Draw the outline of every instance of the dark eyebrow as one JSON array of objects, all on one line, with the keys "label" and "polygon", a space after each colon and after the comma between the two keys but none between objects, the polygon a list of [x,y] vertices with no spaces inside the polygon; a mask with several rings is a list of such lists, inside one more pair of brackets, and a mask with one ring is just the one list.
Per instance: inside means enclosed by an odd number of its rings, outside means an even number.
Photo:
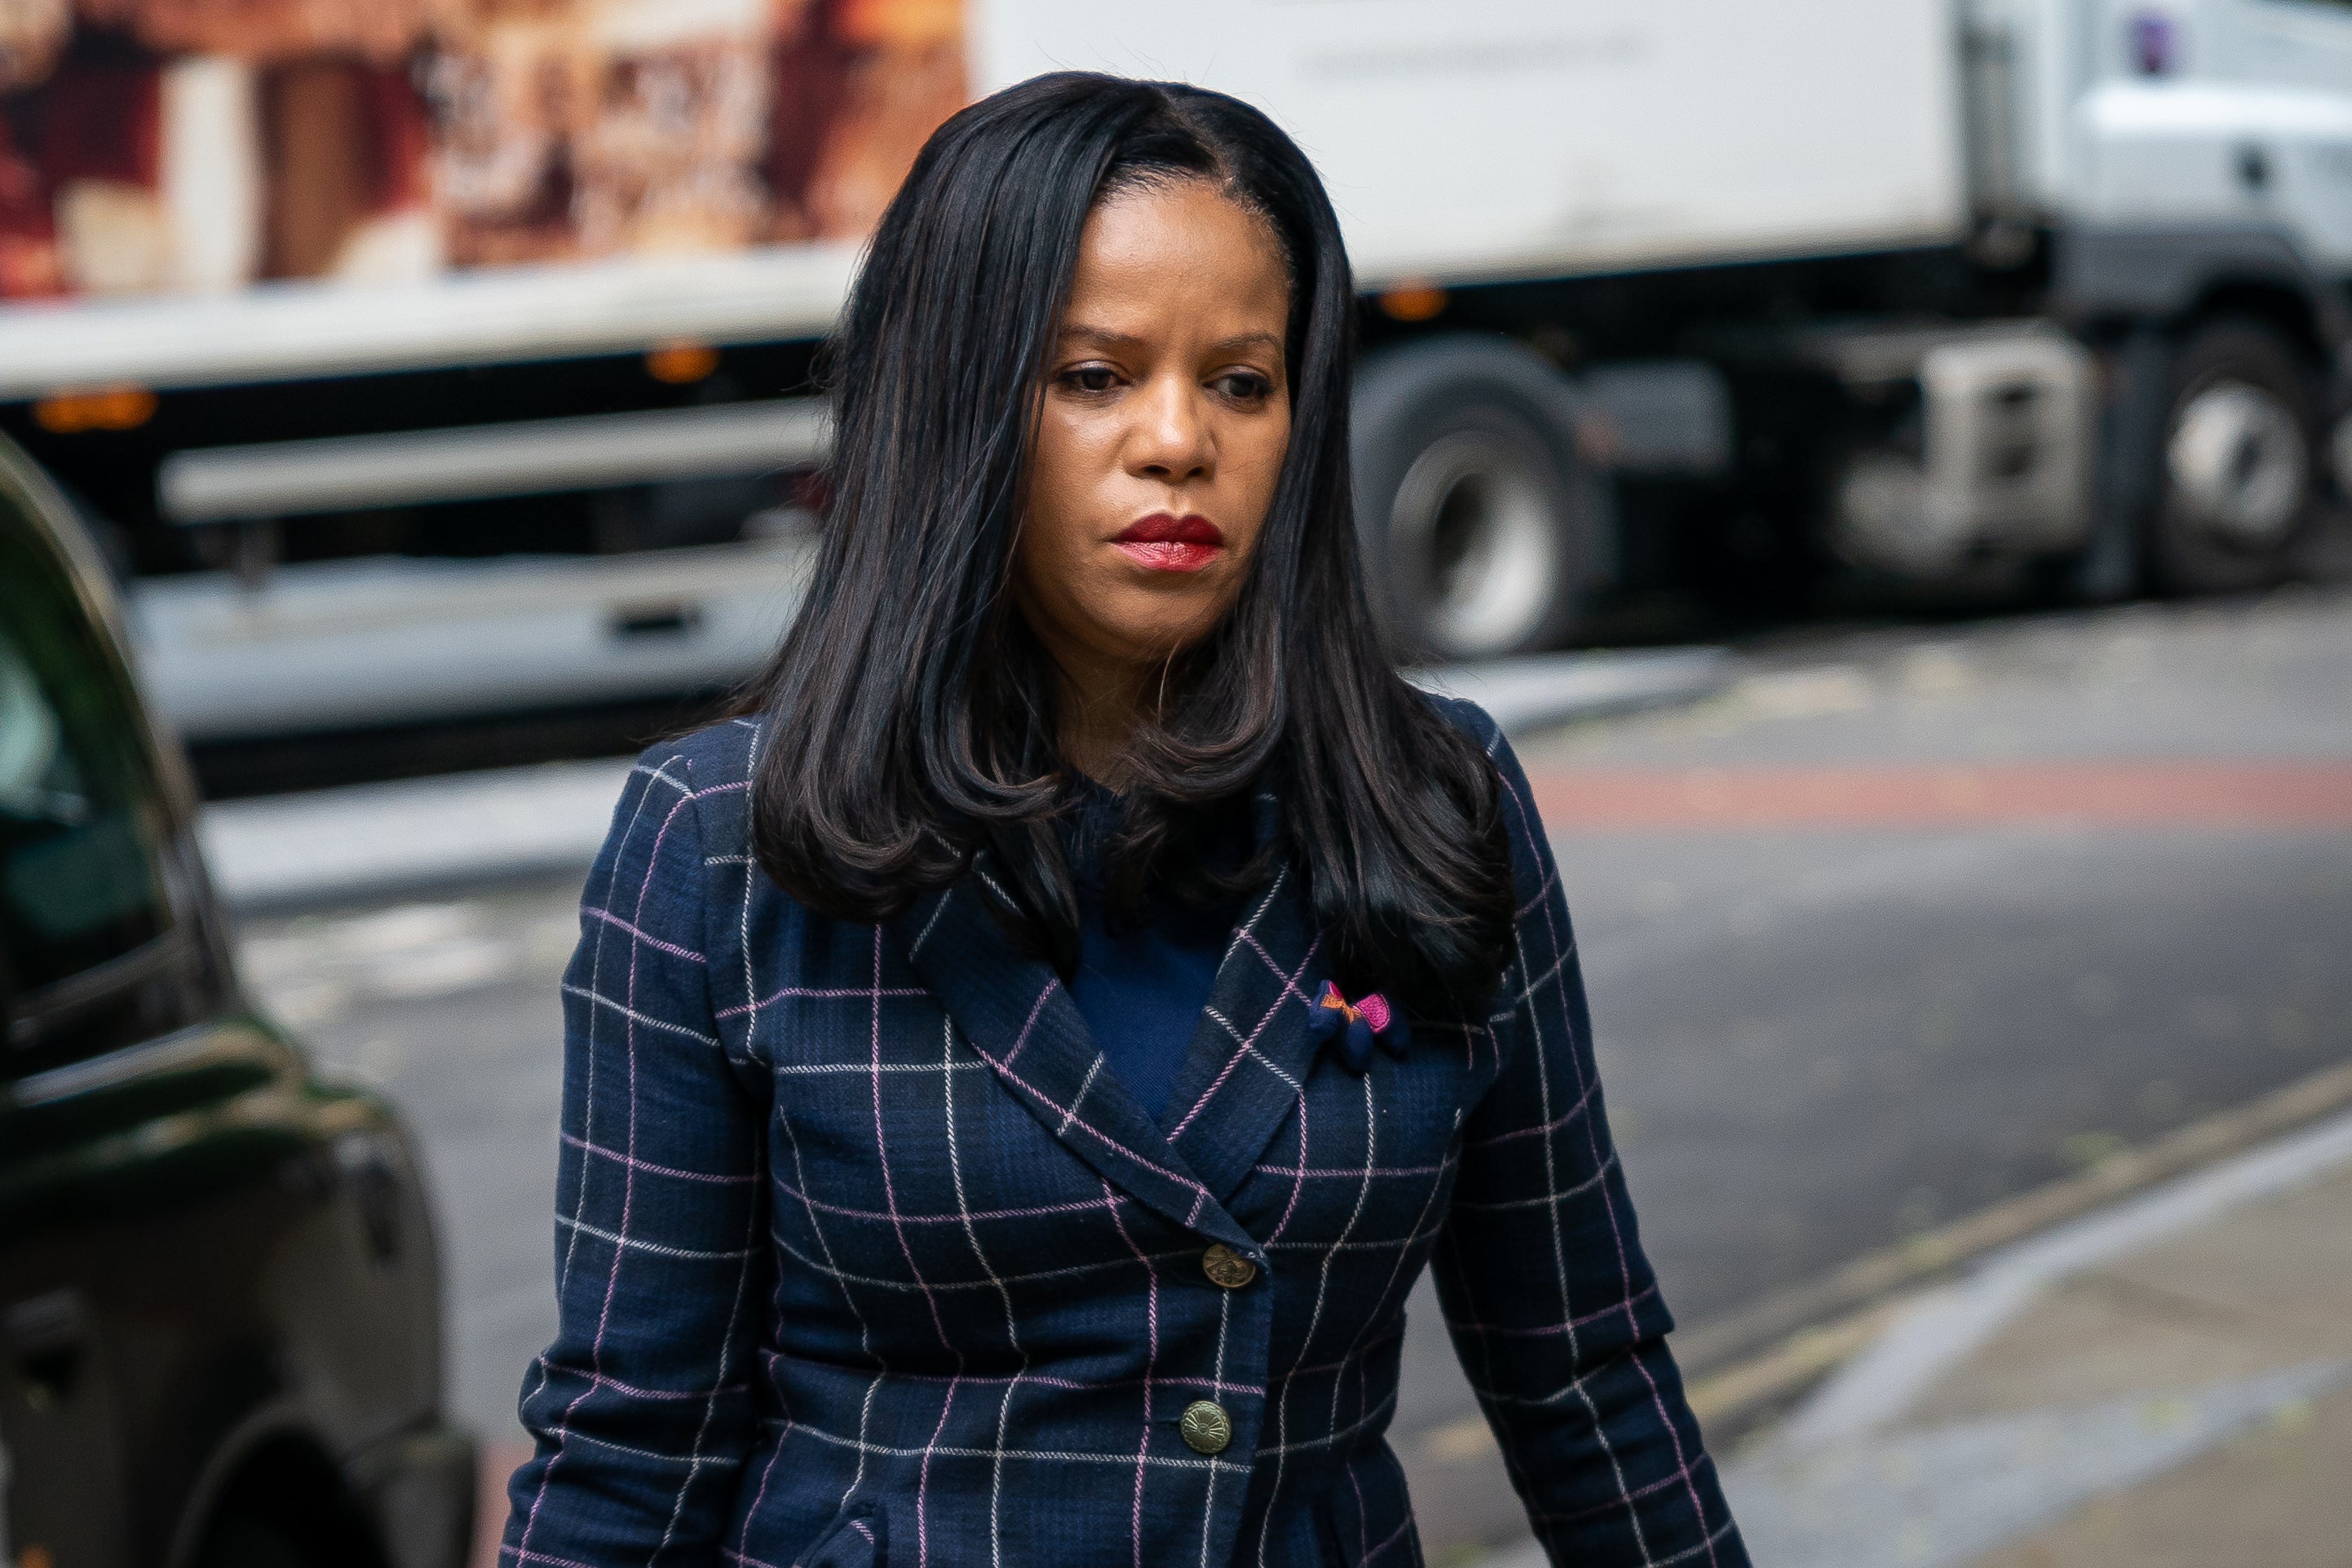
[{"label": "dark eyebrow", "polygon": [[[1062,328],[1060,336],[1065,340],[1073,339],[1108,348],[1125,348],[1139,346],[1145,340],[1135,336],[1080,323],[1068,323]],[[1281,353],[1286,346],[1277,335],[1264,332],[1244,333],[1220,341],[1213,347],[1219,351],[1232,351],[1248,348],[1260,348]]]},{"label": "dark eyebrow", "polygon": [[1069,323],[1062,327],[1060,336],[1065,339],[1076,338],[1089,342],[1110,347],[1138,346],[1143,340],[1132,335],[1114,332],[1108,329],[1077,323]]},{"label": "dark eyebrow", "polygon": [[1253,347],[1267,349],[1278,354],[1284,350],[1285,345],[1281,338],[1275,334],[1260,332],[1241,335],[1220,341],[1215,347],[1223,350],[1232,350]]}]

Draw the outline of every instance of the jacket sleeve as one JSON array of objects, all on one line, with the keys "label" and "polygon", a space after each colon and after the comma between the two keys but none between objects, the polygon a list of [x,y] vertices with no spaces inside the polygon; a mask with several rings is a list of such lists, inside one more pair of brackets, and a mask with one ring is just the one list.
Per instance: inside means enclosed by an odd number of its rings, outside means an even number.
[{"label": "jacket sleeve", "polygon": [[525,1377],[519,1416],[536,1439],[534,1455],[513,1474],[501,1562],[509,1568],[540,1564],[714,1564],[756,1418],[751,1393],[766,1278],[763,1080],[728,1060],[713,1014],[703,837],[690,757],[657,749],[642,758],[621,797],[612,831],[583,891],[579,945],[562,983],[565,1048],[555,1243],[558,1333]]},{"label": "jacket sleeve", "polygon": [[1434,1259],[1436,1283],[1457,1353],[1497,1438],[1536,1532],[1556,1564],[1746,1564],[1747,1559],[1664,1340],[1672,1323],[1639,1242],[1632,1207],[1602,1108],[1585,999],[1561,883],[1524,773],[1489,720],[1482,724],[1502,779],[1517,898],[1517,956],[1495,1006],[1500,1074],[1465,1124],[1454,1203]]}]

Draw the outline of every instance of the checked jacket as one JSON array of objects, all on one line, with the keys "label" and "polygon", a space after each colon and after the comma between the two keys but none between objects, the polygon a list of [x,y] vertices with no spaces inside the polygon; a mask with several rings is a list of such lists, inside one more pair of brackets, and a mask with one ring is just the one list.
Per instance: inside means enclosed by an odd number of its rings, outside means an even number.
[{"label": "checked jacket", "polygon": [[[1523,774],[1485,713],[1445,705],[1495,755],[1504,782],[1518,895],[1517,956],[1491,1010],[1412,1021],[1412,1044],[1356,1075],[1307,1028],[1324,979],[1318,934],[1289,872],[1252,899],[1223,958],[1161,1127],[1116,1080],[1054,972],[1007,936],[988,862],[878,927],[814,917],[772,885],[751,860],[747,800],[761,730],[738,720],[647,752],[633,774],[583,897],[581,943],[563,986],[567,1030],[557,1229],[559,1334],[526,1376],[520,1415],[538,1445],[510,1480],[506,1568],[717,1563],[833,1568],[1410,1564],[1422,1560],[1402,1469],[1382,1437],[1394,1408],[1407,1291],[1432,1264],[1451,1333],[1540,1539],[1560,1565],[1746,1564],[1664,1339],[1671,1323],[1643,1252],[1603,1113],[1566,904]],[[1223,1413],[1231,1441],[1213,1454],[1186,1440],[1185,1412],[1205,1401]]]}]

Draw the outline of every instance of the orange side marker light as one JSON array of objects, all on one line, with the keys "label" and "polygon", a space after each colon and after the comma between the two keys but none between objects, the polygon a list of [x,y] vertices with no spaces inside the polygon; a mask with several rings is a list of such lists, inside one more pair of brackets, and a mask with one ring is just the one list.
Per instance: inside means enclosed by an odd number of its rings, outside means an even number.
[{"label": "orange side marker light", "polygon": [[53,393],[34,403],[34,421],[44,430],[56,434],[71,434],[95,431],[121,432],[139,428],[152,418],[159,402],[154,393],[143,387],[124,385],[113,387]]},{"label": "orange side marker light", "polygon": [[1430,320],[1443,312],[1449,302],[1446,289],[1430,285],[1408,285],[1386,290],[1378,297],[1378,305],[1383,314],[1399,322],[1416,323]]},{"label": "orange side marker light", "polygon": [[677,341],[659,345],[647,350],[645,356],[646,371],[656,380],[669,384],[688,384],[704,380],[717,369],[719,360],[719,350],[708,345],[696,342]]}]

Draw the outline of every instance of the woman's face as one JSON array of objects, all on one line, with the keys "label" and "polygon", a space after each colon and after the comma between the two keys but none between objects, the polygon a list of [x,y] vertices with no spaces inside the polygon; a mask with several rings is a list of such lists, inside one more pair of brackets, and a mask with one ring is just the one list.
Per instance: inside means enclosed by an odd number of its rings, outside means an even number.
[{"label": "woman's face", "polygon": [[1290,288],[1277,241],[1265,222],[1200,179],[1117,193],[1088,218],[1034,436],[1029,497],[1013,561],[1016,599],[1033,628],[1067,676],[1086,687],[1133,674],[1201,640],[1232,604],[1255,555],[1289,439],[1290,408],[1285,350]]}]

